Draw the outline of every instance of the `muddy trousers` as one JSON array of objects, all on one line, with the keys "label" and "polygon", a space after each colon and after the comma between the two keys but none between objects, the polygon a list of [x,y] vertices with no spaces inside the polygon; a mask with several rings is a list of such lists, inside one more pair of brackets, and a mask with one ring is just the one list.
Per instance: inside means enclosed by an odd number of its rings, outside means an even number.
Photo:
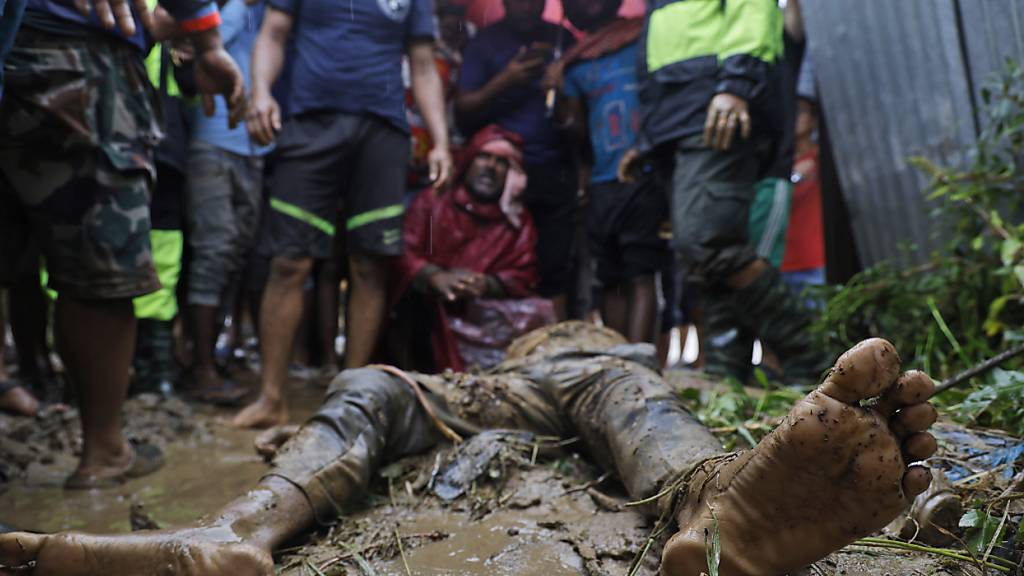
[{"label": "muddy trousers", "polygon": [[[655,496],[664,483],[675,479],[701,461],[722,452],[720,443],[680,405],[673,392],[655,371],[610,350],[604,353],[580,352],[508,362],[486,375],[411,376],[429,392],[429,401],[445,420],[467,423],[480,429],[499,428],[524,430],[547,436],[579,437],[588,455],[604,469],[617,473],[633,499]],[[384,371],[370,368],[344,371],[333,381],[321,410],[278,452],[270,475],[285,479],[305,493],[320,523],[330,523],[366,490],[372,476],[381,466],[402,457],[427,451],[441,440],[440,434],[408,383]],[[626,356],[638,347],[621,346]]]}]

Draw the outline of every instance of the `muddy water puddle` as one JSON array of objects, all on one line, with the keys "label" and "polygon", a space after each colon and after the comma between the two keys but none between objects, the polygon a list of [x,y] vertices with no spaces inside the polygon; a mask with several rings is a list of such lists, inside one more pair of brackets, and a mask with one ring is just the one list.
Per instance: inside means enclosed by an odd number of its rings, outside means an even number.
[{"label": "muddy water puddle", "polygon": [[[232,429],[217,422],[233,414],[232,410],[194,407],[195,431],[164,445],[165,465],[154,474],[130,481],[115,489],[77,491],[65,491],[62,487],[64,480],[73,470],[77,460],[70,452],[52,453],[44,465],[38,462],[28,465],[26,477],[12,481],[0,495],[0,522],[16,528],[47,532],[73,530],[103,533],[123,533],[131,530],[130,512],[133,504],[141,505],[136,516],[143,526],[175,527],[185,525],[208,513],[215,511],[252,487],[268,468],[251,446],[257,432]],[[318,407],[325,389],[302,385],[292,387],[292,422],[301,423]]]}]

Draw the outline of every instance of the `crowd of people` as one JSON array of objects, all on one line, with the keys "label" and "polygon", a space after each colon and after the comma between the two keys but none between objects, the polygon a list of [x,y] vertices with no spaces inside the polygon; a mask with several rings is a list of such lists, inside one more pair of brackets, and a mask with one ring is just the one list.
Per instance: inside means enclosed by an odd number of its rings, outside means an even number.
[{"label": "crowd of people", "polygon": [[[505,0],[499,21],[471,23],[467,4],[452,0],[361,1],[340,12],[321,0],[176,0],[135,21],[123,2],[112,14],[85,15],[58,0],[27,0],[18,32],[5,35],[6,90],[0,108],[0,202],[3,208],[2,271],[18,373],[0,367],[0,407],[31,416],[42,401],[77,401],[82,412],[86,450],[67,487],[109,486],[160,465],[153,449],[126,444],[120,433],[120,408],[128,391],[186,395],[198,401],[238,407],[253,391],[238,381],[232,359],[245,359],[247,326],[257,342],[258,396],[230,419],[237,428],[266,428],[288,421],[287,382],[297,359],[319,367],[313,374],[327,380],[339,371],[380,361],[424,372],[493,367],[516,336],[573,316],[605,325],[634,342],[659,343],[664,364],[670,330],[695,324],[700,339],[698,367],[718,376],[749,380],[754,339],[761,341],[767,373],[793,382],[817,378],[829,363],[805,330],[815,303],[797,296],[806,285],[822,283],[824,266],[815,138],[816,97],[797,3],[744,0],[728,10],[680,0],[649,5],[646,18],[621,16],[622,0],[564,0],[561,24],[544,20],[544,0]],[[14,1],[2,17],[9,26],[22,12]],[[340,325],[344,328],[343,351],[335,346]],[[52,315],[54,349],[46,332]]]}]

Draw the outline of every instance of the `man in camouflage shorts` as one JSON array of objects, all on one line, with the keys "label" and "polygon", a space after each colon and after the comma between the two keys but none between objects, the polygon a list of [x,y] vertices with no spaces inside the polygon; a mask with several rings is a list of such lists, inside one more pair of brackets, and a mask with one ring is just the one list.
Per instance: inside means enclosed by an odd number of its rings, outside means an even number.
[{"label": "man in camouflage shorts", "polygon": [[[149,198],[155,175],[153,149],[162,137],[158,104],[143,65],[141,26],[130,36],[106,31],[72,10],[48,0],[29,0],[22,27],[5,64],[5,94],[0,109],[0,284],[9,282],[25,264],[22,250],[31,234],[43,249],[51,287],[59,293],[56,308],[56,341],[71,380],[77,388],[83,428],[83,451],[78,468],[65,485],[69,488],[108,487],[156,469],[162,460],[154,447],[127,444],[121,432],[121,411],[127,390],[136,326],[131,299],[160,288],[153,266],[149,241]],[[164,6],[177,20],[178,31],[191,34],[197,49],[197,76],[203,76],[203,92],[229,94],[235,122],[245,101],[241,75],[221,45],[216,6],[204,0],[168,0]]]}]

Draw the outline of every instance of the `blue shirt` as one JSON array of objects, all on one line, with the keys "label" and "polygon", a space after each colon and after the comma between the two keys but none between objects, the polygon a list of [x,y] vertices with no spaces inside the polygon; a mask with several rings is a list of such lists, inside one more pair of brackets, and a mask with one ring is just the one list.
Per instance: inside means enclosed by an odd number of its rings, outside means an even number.
[{"label": "blue shirt", "polygon": [[[264,6],[261,0],[250,6],[246,5],[245,0],[229,0],[221,9],[222,22],[220,32],[225,47],[240,69],[248,90],[250,82],[250,70],[252,50],[263,17]],[[217,96],[215,101],[216,107],[213,117],[206,117],[200,107],[192,107],[192,134],[195,139],[242,156],[261,156],[270,151],[273,147],[260,147],[250,141],[245,125],[241,123],[234,129],[228,128],[228,110],[223,96]]]},{"label": "blue shirt", "polygon": [[[520,134],[524,143],[524,159],[527,164],[535,165],[561,161],[565,155],[564,145],[551,120],[546,117],[545,93],[538,78],[535,82],[511,88],[496,97],[490,104],[489,111],[482,124],[496,124],[505,129]],[[517,34],[502,20],[484,29],[473,39],[469,41],[463,52],[463,63],[460,71],[459,90],[463,92],[472,92],[480,89],[501,72],[523,47],[529,48],[533,42],[545,42],[558,47],[560,40],[563,51],[568,49],[573,43],[572,35],[562,27],[546,22],[537,27],[529,38]]]},{"label": "blue shirt", "polygon": [[619,161],[626,151],[634,145],[639,130],[640,114],[636,67],[637,43],[633,43],[615,52],[596,59],[572,64],[564,75],[564,93],[569,97],[583,99],[588,113],[589,133],[594,159],[590,182],[598,183],[616,180]]},{"label": "blue shirt", "polygon": [[401,130],[408,132],[405,110],[402,59],[410,40],[433,40],[436,36],[432,0],[268,0],[270,6],[294,15],[293,48],[289,68],[282,77],[288,82],[286,116],[316,111],[330,111],[354,114],[373,114],[385,119]]}]

